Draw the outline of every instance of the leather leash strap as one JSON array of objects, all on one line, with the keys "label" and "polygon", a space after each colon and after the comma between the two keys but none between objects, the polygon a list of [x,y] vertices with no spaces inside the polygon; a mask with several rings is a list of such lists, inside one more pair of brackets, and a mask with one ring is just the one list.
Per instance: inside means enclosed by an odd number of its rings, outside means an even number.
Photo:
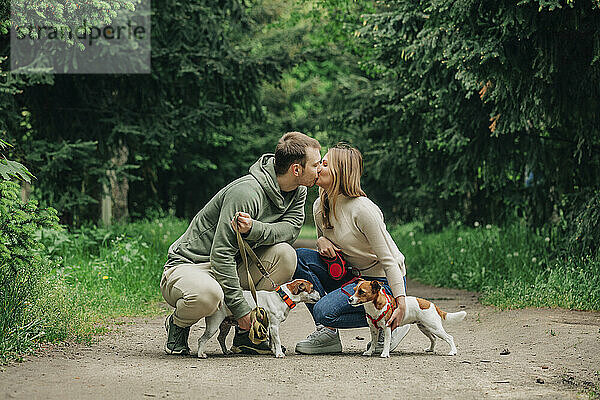
[{"label": "leather leash strap", "polygon": [[265,309],[258,306],[256,287],[249,271],[248,254],[250,254],[259,267],[259,271],[270,279],[274,287],[276,286],[271,278],[262,271],[266,271],[260,260],[248,244],[242,239],[238,226],[238,215],[236,215],[236,222],[234,230],[235,231],[239,250],[246,270],[248,282],[256,307],[250,312],[251,326],[249,333],[249,339],[255,344],[259,344],[266,341],[268,338],[268,332],[267,328],[269,323],[268,316]]},{"label": "leather leash strap", "polygon": [[[258,269],[264,277],[268,279],[271,283],[273,288],[276,288],[277,286],[271,277],[269,272],[267,271],[259,257],[256,254],[248,243],[244,241],[241,235],[237,229],[235,228],[238,245],[242,259],[245,265],[248,272],[249,282],[251,281],[250,274],[248,268],[248,256],[254,261]],[[251,289],[254,284],[252,281]],[[237,216],[236,221],[237,223]]]}]

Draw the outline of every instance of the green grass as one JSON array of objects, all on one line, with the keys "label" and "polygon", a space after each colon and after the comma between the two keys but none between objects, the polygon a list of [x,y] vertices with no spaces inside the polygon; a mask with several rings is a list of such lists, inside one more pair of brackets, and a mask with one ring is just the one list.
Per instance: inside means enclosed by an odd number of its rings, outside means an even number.
[{"label": "green grass", "polygon": [[484,302],[490,304],[499,305],[507,308],[528,307],[557,307],[581,310],[600,310],[600,260],[569,258],[565,260],[555,260],[549,269],[538,274],[533,281],[521,281],[517,280],[506,282],[498,287],[487,290]]},{"label": "green grass", "polygon": [[311,225],[306,224],[302,226],[298,239],[312,239],[316,240],[317,236],[316,235],[316,227],[313,225]]},{"label": "green grass", "polygon": [[101,319],[125,316],[151,314],[157,312],[156,304],[162,300],[158,286],[169,245],[177,239],[187,228],[188,222],[170,218],[155,219],[156,220],[119,225],[107,229],[97,228],[86,229],[70,234],[51,232],[44,232],[42,238],[51,254],[59,258],[59,266],[53,272],[78,293],[81,305]]},{"label": "green grass", "polygon": [[406,255],[407,275],[422,282],[438,286],[453,287],[483,292],[482,302],[505,308],[532,307],[559,307],[573,309],[600,310],[600,259],[570,257],[553,259],[553,241],[548,237],[536,235],[523,225],[515,224],[503,228],[489,225],[479,225],[473,228],[461,226],[448,228],[437,234],[424,234],[421,224],[413,223],[394,228],[391,232],[400,249]]}]

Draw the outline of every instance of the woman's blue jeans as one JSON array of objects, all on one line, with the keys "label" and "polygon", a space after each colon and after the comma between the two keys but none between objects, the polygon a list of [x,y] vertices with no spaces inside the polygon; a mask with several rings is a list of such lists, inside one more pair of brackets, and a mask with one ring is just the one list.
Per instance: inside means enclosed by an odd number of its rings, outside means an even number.
[{"label": "woman's blue jeans", "polygon": [[[317,251],[304,248],[296,249],[298,262],[293,279],[307,279],[321,295],[321,299],[316,304],[306,304],[316,324],[336,328],[355,328],[368,326],[363,306],[353,307],[348,303],[348,299],[354,292],[355,282],[346,285],[346,280],[337,281],[331,278],[328,273],[326,264],[322,261]],[[364,279],[380,281],[386,292],[391,295],[392,293],[386,278],[365,276]]]}]

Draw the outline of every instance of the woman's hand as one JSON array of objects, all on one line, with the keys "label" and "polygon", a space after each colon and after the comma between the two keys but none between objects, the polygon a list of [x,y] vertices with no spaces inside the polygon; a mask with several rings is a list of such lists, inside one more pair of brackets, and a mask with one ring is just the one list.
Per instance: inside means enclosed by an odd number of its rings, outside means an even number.
[{"label": "woman's hand", "polygon": [[336,256],[335,250],[340,251],[342,250],[340,249],[333,244],[330,240],[322,236],[317,239],[317,249],[319,253],[320,254],[326,257],[332,258]]},{"label": "woman's hand", "polygon": [[404,317],[405,311],[405,296],[398,296],[396,299],[397,303],[397,307],[388,321],[386,325],[390,327],[392,331],[400,325]]}]

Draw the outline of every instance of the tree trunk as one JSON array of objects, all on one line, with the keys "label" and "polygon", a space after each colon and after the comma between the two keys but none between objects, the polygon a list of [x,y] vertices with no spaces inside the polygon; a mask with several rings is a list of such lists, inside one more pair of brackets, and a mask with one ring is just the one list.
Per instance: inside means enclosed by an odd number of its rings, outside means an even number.
[{"label": "tree trunk", "polygon": [[26,204],[29,200],[32,189],[31,184],[27,182],[22,182],[21,185],[21,201]]},{"label": "tree trunk", "polygon": [[102,204],[102,220],[107,226],[114,220],[119,222],[127,219],[129,215],[128,210],[128,199],[129,183],[127,178],[123,176],[118,176],[116,171],[120,167],[124,166],[128,160],[129,151],[127,146],[120,141],[119,145],[110,161],[113,168],[106,171],[109,182],[109,187],[105,188]]},{"label": "tree trunk", "polygon": [[[109,189],[108,189],[107,185],[104,184],[102,185],[103,191],[101,203],[101,217],[103,225],[107,226],[111,225],[112,221],[112,201]],[[108,175],[108,170],[107,173]]]}]

